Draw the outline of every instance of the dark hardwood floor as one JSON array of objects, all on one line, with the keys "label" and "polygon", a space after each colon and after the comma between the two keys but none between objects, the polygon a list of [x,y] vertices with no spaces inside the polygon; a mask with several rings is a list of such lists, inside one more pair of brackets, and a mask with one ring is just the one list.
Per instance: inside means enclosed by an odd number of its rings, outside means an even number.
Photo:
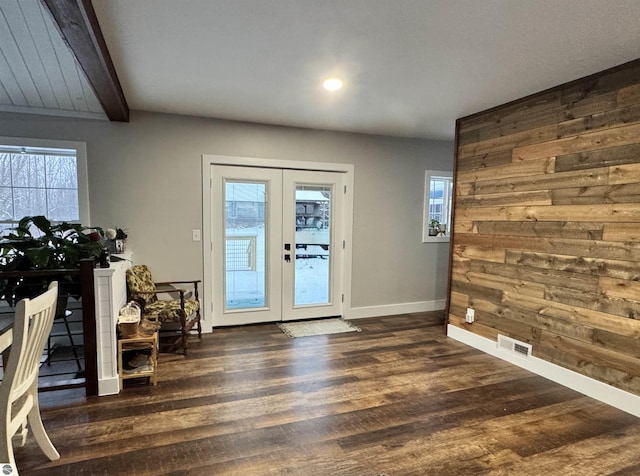
[{"label": "dark hardwood floor", "polygon": [[17,465],[22,475],[382,475],[462,475],[485,474],[559,475],[640,475],[640,423],[639,419],[445,337],[440,312],[357,320],[363,332],[290,339],[273,324],[223,329],[191,342],[189,357],[160,354],[158,387],[130,386],[119,395],[86,400],[79,391],[41,393],[43,420],[51,438],[61,455],[60,461],[48,462],[30,435],[25,447],[16,449]]}]

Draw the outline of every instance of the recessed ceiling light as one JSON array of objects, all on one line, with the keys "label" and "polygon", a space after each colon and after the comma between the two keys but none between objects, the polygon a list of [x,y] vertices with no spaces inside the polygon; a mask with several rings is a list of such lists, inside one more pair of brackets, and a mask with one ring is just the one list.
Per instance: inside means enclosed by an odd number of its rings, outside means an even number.
[{"label": "recessed ceiling light", "polygon": [[343,87],[343,83],[340,79],[336,78],[332,78],[328,79],[323,82],[323,86],[326,90],[330,91],[334,91],[338,90]]}]

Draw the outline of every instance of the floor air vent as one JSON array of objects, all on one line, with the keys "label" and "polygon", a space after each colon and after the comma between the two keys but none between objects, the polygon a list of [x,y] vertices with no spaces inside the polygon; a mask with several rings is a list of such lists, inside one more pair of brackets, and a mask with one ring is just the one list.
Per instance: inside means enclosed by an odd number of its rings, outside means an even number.
[{"label": "floor air vent", "polygon": [[526,343],[518,341],[509,337],[499,334],[497,344],[498,348],[504,351],[527,358],[531,356],[532,346]]}]

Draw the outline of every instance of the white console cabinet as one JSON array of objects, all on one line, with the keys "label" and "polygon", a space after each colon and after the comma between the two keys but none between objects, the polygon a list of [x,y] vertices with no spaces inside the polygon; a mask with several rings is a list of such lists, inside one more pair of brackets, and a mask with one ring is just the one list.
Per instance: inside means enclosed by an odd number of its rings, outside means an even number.
[{"label": "white console cabinet", "polygon": [[122,261],[112,262],[110,268],[94,268],[94,280],[97,356],[98,392],[100,396],[115,394],[120,392],[117,364],[117,336],[116,331],[117,317],[121,308],[126,304],[127,295],[126,284],[126,271],[131,265],[132,252],[117,256],[124,258]]}]

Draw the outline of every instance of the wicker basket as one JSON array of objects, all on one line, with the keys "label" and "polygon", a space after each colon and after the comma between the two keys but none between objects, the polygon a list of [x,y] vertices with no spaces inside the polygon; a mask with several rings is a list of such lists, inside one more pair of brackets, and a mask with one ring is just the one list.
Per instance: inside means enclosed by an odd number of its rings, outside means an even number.
[{"label": "wicker basket", "polygon": [[141,315],[139,306],[134,303],[129,303],[121,309],[118,319],[118,327],[122,338],[132,338],[137,336]]},{"label": "wicker basket", "polygon": [[119,328],[120,334],[122,338],[132,338],[137,336],[139,323],[138,320],[134,322],[119,322],[118,326]]}]

